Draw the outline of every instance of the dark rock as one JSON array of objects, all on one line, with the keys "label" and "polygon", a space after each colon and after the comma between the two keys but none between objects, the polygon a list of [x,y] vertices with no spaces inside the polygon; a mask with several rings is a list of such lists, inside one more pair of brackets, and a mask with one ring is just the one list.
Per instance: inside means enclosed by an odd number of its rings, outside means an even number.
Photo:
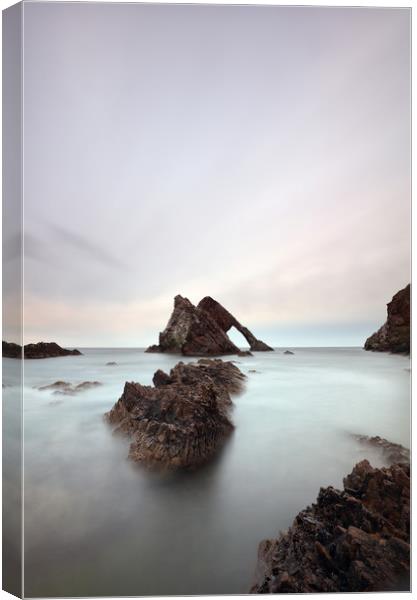
[{"label": "dark rock", "polygon": [[394,443],[378,436],[371,437],[369,436],[355,434],[353,437],[362,444],[370,446],[379,449],[388,463],[390,464],[410,461],[410,450],[399,444]]},{"label": "dark rock", "polygon": [[68,382],[62,381],[57,381],[55,382],[38,388],[39,391],[45,391],[54,390],[54,394],[67,395],[73,395],[79,392],[85,391],[92,388],[102,385],[99,381],[85,381],[81,383],[75,385]]},{"label": "dark rock", "polygon": [[227,333],[233,326],[244,336],[250,347],[250,351],[273,351],[273,349],[262,341],[257,339],[248,328],[242,326],[238,320],[219,303],[208,295],[199,302],[198,307],[211,315],[224,332]]},{"label": "dark rock", "polygon": [[162,352],[159,345],[150,345],[145,351],[145,352],[150,353],[158,353]]},{"label": "dark rock", "polygon": [[21,359],[22,357],[22,346],[18,344],[14,343],[10,343],[3,340],[2,343],[2,354],[3,358],[16,358]]},{"label": "dark rock", "polygon": [[167,374],[160,370],[154,374],[154,387],[126,382],[122,396],[106,416],[109,423],[115,427],[115,431],[127,434],[132,438],[129,454],[130,458],[153,468],[185,468],[198,466],[211,458],[227,435],[234,429],[228,415],[232,402],[229,394],[237,392],[243,387],[244,375],[232,363],[219,360],[202,360],[197,363],[179,363]]},{"label": "dark rock", "polygon": [[150,346],[146,352],[163,352],[181,354],[188,356],[205,356],[237,354],[241,351],[227,336],[227,332],[233,325],[243,334],[249,343],[252,350],[273,350],[262,342],[256,339],[250,331],[242,325],[216,301],[208,297],[203,299],[196,308],[188,299],[178,295],[174,301],[174,308],[167,326],[159,336],[159,345]]},{"label": "dark rock", "polygon": [[251,589],[251,593],[277,593],[401,591],[409,590],[410,581],[410,466],[405,463],[395,464],[388,468],[373,469],[367,460],[356,465],[351,473],[344,481],[344,492],[330,487],[321,489],[316,503],[299,513],[288,531],[276,539],[263,541],[259,546],[256,582]]},{"label": "dark rock", "polygon": [[[42,342],[34,344],[28,344],[24,346],[24,359],[39,359],[57,357],[75,355],[79,355],[83,354],[78,350],[71,350],[65,349],[53,342],[48,343]],[[3,341],[2,346],[3,357],[12,358],[22,358],[22,348],[20,345]]]},{"label": "dark rock", "polygon": [[294,355],[294,352],[287,350],[282,353],[285,355]]},{"label": "dark rock", "polygon": [[240,351],[236,354],[240,357],[249,357],[253,356],[252,352],[248,351]]},{"label": "dark rock", "polygon": [[106,366],[116,366],[117,364],[117,362],[111,361],[109,362],[108,363],[107,361]]},{"label": "dark rock", "polygon": [[410,283],[405,288],[396,293],[387,307],[387,320],[383,326],[375,333],[367,339],[364,346],[365,350],[380,351],[409,354],[410,352]]}]

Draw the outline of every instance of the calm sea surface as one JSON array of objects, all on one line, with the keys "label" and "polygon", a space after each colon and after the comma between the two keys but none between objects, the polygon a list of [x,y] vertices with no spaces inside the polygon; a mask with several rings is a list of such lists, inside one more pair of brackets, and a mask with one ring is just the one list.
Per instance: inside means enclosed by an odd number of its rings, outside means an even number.
[{"label": "calm sea surface", "polygon": [[[245,391],[234,399],[233,420],[237,428],[214,462],[195,472],[164,476],[150,473],[126,461],[129,441],[114,437],[102,417],[122,394],[125,380],[150,384],[155,369],[169,370],[181,357],[145,353],[140,349],[82,349],[85,356],[26,361],[24,399],[25,465],[25,596],[166,595],[247,593],[256,564],[258,542],[287,528],[299,510],[315,500],[320,486],[342,486],[342,479],[360,459],[367,457],[375,467],[385,464],[377,451],[361,446],[350,434],[378,435],[410,447],[410,377],[408,357],[366,352],[355,348],[299,348],[292,357],[281,350],[238,359],[238,366],[248,377]],[[74,396],[61,396],[35,388],[59,380],[75,383],[97,380],[104,385]],[[3,391],[5,409],[16,400],[16,390],[7,386]],[[17,361],[3,359],[5,383],[7,378]],[[117,366],[105,366],[108,361],[117,361]]]}]

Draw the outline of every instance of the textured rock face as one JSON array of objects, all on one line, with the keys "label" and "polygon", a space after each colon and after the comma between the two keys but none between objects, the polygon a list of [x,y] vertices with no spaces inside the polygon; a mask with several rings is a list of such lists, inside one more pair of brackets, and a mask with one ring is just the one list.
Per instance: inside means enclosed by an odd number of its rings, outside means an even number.
[{"label": "textured rock face", "polygon": [[[36,359],[57,357],[73,355],[79,355],[83,354],[78,350],[71,350],[65,349],[53,342],[50,343],[41,342],[34,344],[28,344],[24,346],[24,359]],[[3,341],[2,346],[3,357],[12,358],[22,358],[22,348],[20,345]]]},{"label": "textured rock face", "polygon": [[281,593],[385,591],[410,590],[410,469],[407,463],[395,464],[388,468],[375,469],[365,460],[356,465],[351,474],[344,479],[344,492],[330,487],[321,489],[316,503],[299,513],[290,529],[277,539],[263,541],[259,548],[256,582],[251,589],[251,593]]},{"label": "textured rock face", "polygon": [[375,333],[367,339],[364,346],[365,350],[382,351],[397,353],[404,353],[409,354],[410,350],[410,284],[395,295],[387,306],[387,320],[383,326]]},{"label": "textured rock face", "polygon": [[127,434],[132,437],[129,454],[130,458],[152,468],[185,468],[198,466],[211,458],[227,435],[233,430],[233,425],[229,418],[228,413],[232,404],[230,393],[238,392],[243,384],[244,376],[234,364],[218,360],[202,360],[197,363],[186,364],[182,363],[177,364],[168,375],[159,369],[153,376],[154,387],[142,385],[138,383],[126,383],[122,396],[106,416],[109,423],[115,427],[115,431]]},{"label": "textured rock face", "polygon": [[204,356],[237,354],[241,350],[227,337],[227,332],[233,325],[241,332],[249,343],[251,350],[260,351],[274,350],[258,339],[246,328],[242,326],[232,315],[217,302],[209,297],[204,298],[196,307],[188,299],[178,295],[174,301],[174,309],[167,326],[164,331],[159,334],[159,345],[155,345],[148,348],[147,352],[165,352],[180,353],[187,356]]}]

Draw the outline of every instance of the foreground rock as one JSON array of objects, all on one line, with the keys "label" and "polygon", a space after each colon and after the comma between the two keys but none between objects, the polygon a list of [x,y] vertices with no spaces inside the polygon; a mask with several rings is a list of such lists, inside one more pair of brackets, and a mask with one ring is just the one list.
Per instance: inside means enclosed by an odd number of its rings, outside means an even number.
[{"label": "foreground rock", "polygon": [[387,306],[387,320],[383,326],[375,333],[366,340],[364,348],[367,350],[409,354],[410,350],[410,284],[395,294],[391,301]]},{"label": "foreground rock", "polygon": [[276,539],[263,541],[259,547],[256,583],[251,589],[251,593],[276,593],[401,591],[410,590],[410,466],[405,463],[395,464],[388,468],[373,469],[368,461],[364,460],[356,465],[350,475],[344,479],[344,492],[330,487],[321,489],[316,503],[299,513],[289,531]]},{"label": "foreground rock", "polygon": [[[82,354],[78,349],[71,350],[65,349],[53,342],[48,343],[42,342],[34,344],[26,344],[23,349],[25,359],[36,359],[57,357],[75,355],[80,355]],[[12,358],[22,358],[22,346],[4,341],[2,343],[2,351],[3,357]]]},{"label": "foreground rock", "polygon": [[98,386],[102,385],[99,381],[85,381],[81,383],[77,384],[72,384],[68,382],[62,381],[55,381],[57,382],[36,388],[40,391],[48,391],[53,390],[54,394],[67,395],[73,395],[79,392],[85,391]]},{"label": "foreground rock", "polygon": [[133,437],[129,453],[130,458],[153,468],[185,468],[198,466],[211,458],[227,435],[233,430],[233,425],[228,415],[232,404],[230,394],[241,391],[245,377],[236,366],[229,362],[208,359],[189,364],[179,363],[168,374],[158,370],[153,377],[154,387],[131,382],[126,383],[121,397],[109,413],[105,415],[109,423],[115,427],[115,431],[123,433]]},{"label": "foreground rock", "polygon": [[247,328],[242,326],[229,312],[216,301],[209,297],[204,298],[196,307],[187,299],[179,295],[174,298],[174,309],[165,330],[159,334],[159,344],[150,346],[146,352],[165,352],[178,353],[188,356],[205,356],[238,354],[241,350],[227,337],[227,331],[234,326],[245,338],[249,343],[251,351],[272,351],[273,349],[257,338]]}]

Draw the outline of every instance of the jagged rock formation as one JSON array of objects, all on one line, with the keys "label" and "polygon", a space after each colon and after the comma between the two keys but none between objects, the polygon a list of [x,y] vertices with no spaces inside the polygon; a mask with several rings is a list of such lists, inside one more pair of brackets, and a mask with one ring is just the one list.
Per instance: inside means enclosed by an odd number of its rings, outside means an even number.
[{"label": "jagged rock formation", "polygon": [[53,394],[66,395],[73,395],[79,392],[85,391],[92,388],[102,385],[99,381],[85,381],[81,383],[77,384],[72,384],[68,382],[62,381],[55,381],[57,382],[36,388],[40,391],[48,391],[53,390]]},{"label": "jagged rock formation", "polygon": [[410,589],[410,466],[405,463],[395,464],[388,468],[373,469],[368,461],[364,460],[356,465],[350,475],[344,479],[344,492],[330,487],[321,489],[316,503],[299,513],[288,531],[277,539],[262,541],[259,548],[256,582],[251,589],[251,593],[285,593],[385,591],[402,591]]},{"label": "jagged rock formation", "polygon": [[388,464],[404,462],[409,463],[410,461],[410,450],[399,444],[391,442],[388,440],[379,436],[373,436],[373,437],[362,435],[356,435],[353,437],[362,444],[376,448],[381,451],[383,457]]},{"label": "jagged rock formation", "polygon": [[380,351],[409,354],[410,350],[410,283],[405,288],[396,293],[387,307],[387,320],[381,328],[367,339],[364,346],[365,350]]},{"label": "jagged rock formation", "polygon": [[129,454],[130,458],[152,468],[184,468],[198,466],[211,458],[227,435],[234,429],[228,415],[232,402],[229,393],[237,393],[242,387],[245,376],[231,362],[203,359],[195,363],[185,364],[180,362],[167,374],[160,370],[156,371],[153,379],[154,387],[126,382],[122,396],[106,416],[107,421],[115,427],[115,431],[129,435],[132,439]]},{"label": "jagged rock formation", "polygon": [[236,354],[241,350],[227,337],[227,332],[233,326],[244,335],[249,344],[252,351],[272,351],[273,349],[257,338],[245,327],[240,324],[233,316],[216,301],[209,297],[204,298],[196,307],[187,299],[177,294],[174,300],[174,309],[167,326],[159,336],[159,345],[154,345],[148,348],[146,352],[165,352],[178,353],[188,356],[206,356]]},{"label": "jagged rock formation", "polygon": [[[77,349],[71,350],[65,349],[53,342],[48,343],[42,342],[34,344],[26,344],[23,349],[25,359],[36,359],[57,357],[73,355],[81,355],[82,353]],[[3,341],[2,344],[2,356],[8,358],[22,358],[22,348],[20,345]]]}]

